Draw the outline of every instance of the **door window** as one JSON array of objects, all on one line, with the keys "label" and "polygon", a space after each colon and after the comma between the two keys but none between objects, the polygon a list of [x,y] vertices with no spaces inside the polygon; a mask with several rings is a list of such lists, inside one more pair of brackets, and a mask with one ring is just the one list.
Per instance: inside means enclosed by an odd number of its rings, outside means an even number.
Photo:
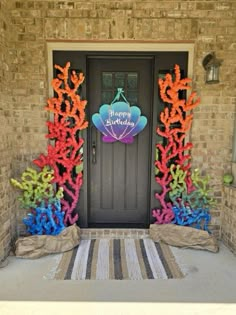
[{"label": "door window", "polygon": [[118,88],[123,88],[125,94],[130,105],[137,105],[138,103],[138,92],[139,80],[139,76],[137,72],[102,72],[102,76],[101,81],[102,79],[101,103],[106,104],[110,104],[113,100]]}]

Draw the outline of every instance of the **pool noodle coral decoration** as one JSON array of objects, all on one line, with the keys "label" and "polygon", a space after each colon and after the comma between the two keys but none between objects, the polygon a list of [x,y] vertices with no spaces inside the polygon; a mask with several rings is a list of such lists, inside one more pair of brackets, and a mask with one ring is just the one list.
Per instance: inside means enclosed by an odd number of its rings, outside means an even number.
[{"label": "pool noodle coral decoration", "polygon": [[53,204],[44,205],[46,204],[42,203],[40,206],[36,207],[32,213],[28,213],[27,217],[23,219],[23,221],[27,227],[27,231],[31,234],[36,235],[34,234],[41,235],[45,234],[48,235],[58,235],[65,227],[63,220],[64,216],[64,212],[61,211],[61,205],[60,201],[58,201]]},{"label": "pool noodle coral decoration", "polygon": [[60,187],[56,192],[51,182],[54,179],[53,170],[48,170],[50,169],[46,166],[39,172],[32,168],[28,168],[22,173],[21,178],[22,181],[20,182],[12,178],[11,181],[12,185],[19,189],[23,190],[23,197],[19,196],[18,200],[20,201],[22,208],[27,209],[35,208],[43,201],[48,204],[53,203],[59,200],[63,197],[63,189]]},{"label": "pool noodle coral decoration", "polygon": [[188,78],[181,79],[179,66],[175,64],[175,76],[173,80],[171,73],[166,74],[165,79],[159,79],[160,97],[164,102],[170,105],[164,108],[160,115],[160,120],[162,124],[162,128],[157,128],[157,134],[166,139],[166,144],[156,144],[155,176],[156,182],[161,186],[161,192],[155,194],[155,198],[159,201],[160,205],[159,209],[153,209],[153,216],[156,220],[156,224],[173,223],[184,225],[190,225],[199,228],[208,229],[207,226],[210,220],[210,216],[208,212],[208,206],[213,204],[213,199],[209,197],[209,190],[207,187],[209,181],[209,177],[201,179],[199,175],[199,170],[195,170],[192,175],[191,170],[191,156],[189,152],[193,145],[191,142],[184,143],[186,133],[191,127],[193,116],[192,110],[199,105],[200,99],[196,97],[196,93],[192,91],[187,100],[179,98],[179,91],[184,90],[189,90],[192,88],[188,85],[192,80]]},{"label": "pool noodle coral decoration", "polygon": [[23,192],[23,196],[18,198],[21,204],[22,208],[31,210],[23,220],[23,221],[27,227],[27,231],[31,234],[36,234],[43,235],[41,234],[55,235],[59,234],[65,227],[63,222],[64,214],[61,210],[60,198],[63,198],[63,190],[61,187],[56,191],[52,183],[54,171],[49,169],[46,165],[41,172],[39,172],[32,168],[28,168],[21,174],[21,182],[11,178],[11,184]]},{"label": "pool noodle coral decoration", "polygon": [[80,190],[83,180],[83,145],[84,141],[80,136],[80,131],[88,127],[88,123],[85,118],[85,108],[87,101],[80,98],[78,91],[85,78],[82,72],[78,74],[73,70],[69,76],[70,62],[67,62],[64,68],[56,64],[55,67],[59,73],[52,81],[52,85],[57,96],[53,97],[48,100],[46,109],[54,114],[53,120],[47,122],[48,130],[46,137],[52,141],[47,148],[47,154],[41,154],[33,163],[40,168],[40,172],[28,167],[21,177],[22,181],[21,183],[14,179],[11,179],[11,184],[23,191],[23,196],[19,198],[22,207],[31,211],[23,221],[26,224],[28,232],[32,234],[50,234],[55,235],[59,233],[65,226],[74,224],[78,218],[78,214],[73,213],[76,207],[79,197]]},{"label": "pool noodle coral decoration", "polygon": [[63,188],[65,198],[61,199],[62,209],[65,213],[64,222],[67,225],[73,225],[78,219],[78,214],[73,213],[76,207],[79,197],[80,190],[83,180],[83,168],[81,166],[83,162],[83,145],[84,141],[80,136],[80,131],[88,127],[88,123],[85,117],[85,108],[87,101],[81,99],[78,90],[85,78],[82,72],[78,74],[73,70],[69,79],[69,72],[70,64],[68,61],[64,68],[56,64],[55,67],[60,72],[52,82],[53,89],[57,93],[57,97],[53,97],[48,100],[48,105],[46,109],[54,114],[53,121],[48,121],[47,124],[49,132],[46,137],[54,141],[54,145],[48,145],[47,155],[41,154],[39,158],[32,162],[41,168],[48,164],[54,171],[54,178],[53,182]]}]

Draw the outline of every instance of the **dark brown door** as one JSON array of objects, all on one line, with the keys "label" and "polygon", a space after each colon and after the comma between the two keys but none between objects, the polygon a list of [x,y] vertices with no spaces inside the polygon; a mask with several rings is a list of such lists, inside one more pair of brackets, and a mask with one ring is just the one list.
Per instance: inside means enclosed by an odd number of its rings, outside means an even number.
[{"label": "dark brown door", "polygon": [[[149,201],[150,191],[150,179],[151,143],[152,123],[151,123],[153,84],[152,79],[153,59],[149,57],[124,58],[120,57],[107,57],[105,58],[88,58],[88,103],[90,122],[88,140],[88,160],[89,180],[88,184],[89,192],[89,203],[88,220],[89,226],[109,226],[113,227],[126,226],[132,226],[136,227],[147,226],[150,209]],[[141,113],[147,117],[148,122],[144,130],[139,134],[135,136],[135,141],[131,144],[125,144],[120,142],[110,143],[106,143],[102,141],[102,135],[95,127],[92,122],[92,114],[99,112],[99,107],[103,104],[110,104],[116,95],[117,88],[123,88],[125,96],[131,106],[136,105],[141,109]]]}]

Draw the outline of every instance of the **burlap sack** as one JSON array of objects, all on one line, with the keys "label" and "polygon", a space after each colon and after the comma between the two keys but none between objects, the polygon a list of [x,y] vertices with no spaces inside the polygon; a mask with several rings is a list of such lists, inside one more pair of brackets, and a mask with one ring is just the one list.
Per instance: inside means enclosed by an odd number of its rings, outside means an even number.
[{"label": "burlap sack", "polygon": [[183,226],[179,226],[174,224],[164,224],[160,225],[156,224],[152,224],[150,227],[150,236],[154,242],[159,242],[161,241],[169,245],[180,247],[200,249],[207,250],[213,252],[218,252],[219,248],[218,244],[216,239],[206,231],[200,230],[190,227]]},{"label": "burlap sack", "polygon": [[25,258],[29,258],[33,259],[48,255],[48,254],[59,253],[64,252],[70,250],[76,246],[80,243],[80,228],[74,224],[71,226],[64,229],[60,234],[55,236],[49,235],[36,235],[25,237],[20,238],[15,242],[16,247],[15,254],[18,257]]}]

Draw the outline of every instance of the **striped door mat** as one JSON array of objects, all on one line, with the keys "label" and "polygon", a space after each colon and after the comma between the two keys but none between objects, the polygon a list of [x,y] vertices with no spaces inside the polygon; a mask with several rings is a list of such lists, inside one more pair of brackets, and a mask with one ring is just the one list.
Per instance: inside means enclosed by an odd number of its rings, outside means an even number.
[{"label": "striped door mat", "polygon": [[100,239],[82,240],[79,246],[70,251],[63,254],[56,271],[54,279],[61,280],[107,280],[111,279],[118,280],[168,279],[173,278],[182,278],[183,274],[177,264],[169,246],[162,243],[155,243],[149,238],[143,239]]}]

